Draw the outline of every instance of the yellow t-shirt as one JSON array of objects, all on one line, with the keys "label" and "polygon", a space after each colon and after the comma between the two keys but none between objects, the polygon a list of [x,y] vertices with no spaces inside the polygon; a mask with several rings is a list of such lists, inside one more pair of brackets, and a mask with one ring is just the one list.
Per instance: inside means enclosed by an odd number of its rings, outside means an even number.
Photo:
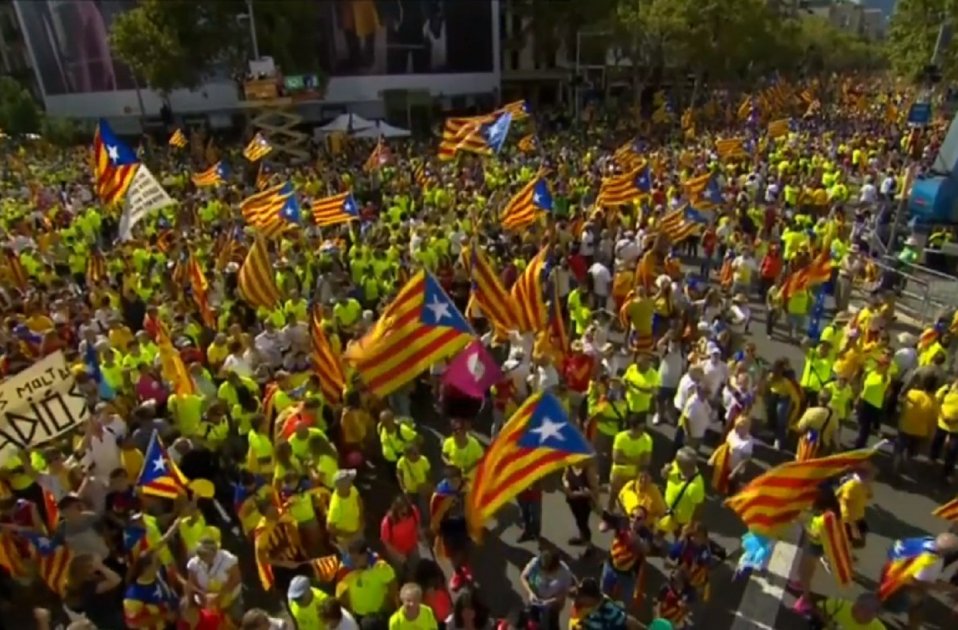
[{"label": "yellow t-shirt", "polygon": [[940,411],[938,421],[938,427],[950,433],[954,433],[958,432],[958,387],[950,385],[945,385],[938,390],[936,397],[940,405]]},{"label": "yellow t-shirt", "polygon": [[906,394],[899,421],[899,429],[902,433],[927,439],[933,433],[937,423],[939,409],[937,401],[934,396],[927,392],[920,390],[912,389]]},{"label": "yellow t-shirt", "polygon": [[677,465],[673,462],[666,480],[666,489],[664,495],[665,506],[672,509],[672,515],[678,524],[684,525],[690,522],[697,506],[705,500],[705,487],[702,475],[698,472],[679,499],[679,494],[688,481],[682,478]]},{"label": "yellow t-shirt", "polygon": [[883,406],[885,394],[890,381],[890,379],[887,374],[883,374],[876,371],[869,371],[865,376],[861,395],[861,399],[870,405],[879,409]]},{"label": "yellow t-shirt", "polygon": [[483,455],[483,448],[477,439],[473,435],[468,435],[466,445],[460,448],[457,444],[454,437],[449,437],[444,440],[442,447],[442,454],[444,459],[452,465],[464,471],[468,477]]},{"label": "yellow t-shirt", "polygon": [[[633,413],[640,413],[649,411],[654,391],[659,387],[661,382],[658,372],[655,368],[650,367],[642,373],[634,363],[626,371],[622,378],[626,384],[625,395],[629,410]],[[640,391],[640,388],[653,390],[649,392]]]},{"label": "yellow t-shirt", "polygon": [[352,534],[359,531],[361,524],[361,511],[358,490],[351,486],[348,497],[343,497],[337,492],[332,492],[327,517],[327,526],[334,526],[340,531]]},{"label": "yellow t-shirt", "polygon": [[853,609],[853,603],[835,598],[829,598],[822,605],[822,609],[826,616],[831,621],[832,626],[840,630],[885,630],[886,626],[883,622],[876,618],[871,621],[866,623],[862,623],[855,620],[852,613]]},{"label": "yellow t-shirt", "polygon": [[[653,446],[653,441],[650,435],[645,432],[639,437],[632,437],[629,431],[621,431],[615,437],[613,441],[613,454],[617,451],[632,459],[647,454],[651,457]],[[612,474],[621,477],[634,478],[638,471],[637,466],[626,464],[613,464],[612,469]]]},{"label": "yellow t-shirt", "polygon": [[361,571],[353,571],[347,574],[336,586],[336,597],[348,591],[350,609],[353,613],[364,616],[381,612],[391,603],[386,601],[390,586],[396,579],[395,570],[387,563],[379,559],[370,567]]},{"label": "yellow t-shirt", "polygon": [[415,620],[408,620],[405,615],[404,610],[400,609],[393,613],[389,621],[389,630],[435,630],[439,627],[432,609],[428,606],[422,604],[420,607],[420,612],[418,616]]},{"label": "yellow t-shirt", "polygon": [[633,481],[625,485],[619,493],[618,500],[623,512],[628,515],[640,507],[646,511],[650,520],[656,520],[665,514],[667,507],[658,486],[651,482],[640,490],[637,483]]},{"label": "yellow t-shirt", "polygon": [[427,458],[421,456],[416,462],[412,462],[403,455],[397,462],[397,474],[402,490],[407,493],[412,494],[418,492],[428,480],[431,466]]},{"label": "yellow t-shirt", "polygon": [[142,469],[144,461],[144,457],[142,453],[135,448],[124,448],[119,451],[121,465],[126,472],[129,479],[133,480],[137,479]]},{"label": "yellow t-shirt", "polygon": [[865,512],[871,493],[866,483],[856,476],[852,476],[839,485],[835,493],[840,506],[842,520],[847,523],[852,523],[864,520]]}]

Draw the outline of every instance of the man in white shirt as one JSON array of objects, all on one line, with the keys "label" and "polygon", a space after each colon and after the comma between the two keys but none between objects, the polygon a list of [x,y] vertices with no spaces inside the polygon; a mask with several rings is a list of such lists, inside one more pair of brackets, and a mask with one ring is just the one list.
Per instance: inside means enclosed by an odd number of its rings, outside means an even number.
[{"label": "man in white shirt", "polygon": [[727,365],[721,358],[721,351],[719,347],[711,342],[708,347],[708,353],[709,357],[702,365],[703,376],[702,383],[705,388],[709,400],[716,400],[720,394],[729,377],[729,370]]},{"label": "man in white shirt", "polygon": [[615,258],[617,262],[628,265],[634,265],[641,254],[641,250],[633,232],[626,230],[616,244],[615,249]]},{"label": "man in white shirt", "polygon": [[309,352],[310,348],[310,336],[308,327],[305,322],[297,321],[295,314],[289,313],[287,316],[287,323],[281,332],[285,345],[294,351],[303,352]]},{"label": "man in white shirt", "polygon": [[687,402],[695,388],[702,381],[703,373],[701,366],[692,366],[680,380],[674,398],[673,403],[677,413],[681,414],[683,411]]},{"label": "man in white shirt", "polygon": [[535,372],[529,375],[529,380],[532,391],[537,392],[551,392],[558,386],[560,379],[558,372],[555,367],[549,359],[545,357],[539,357],[534,360]]},{"label": "man in white shirt", "polygon": [[871,175],[867,175],[865,181],[861,187],[860,192],[859,200],[861,204],[873,204],[877,202],[878,198],[878,190],[874,184],[874,177]]},{"label": "man in white shirt", "polygon": [[276,330],[275,325],[268,321],[265,324],[265,329],[254,339],[254,346],[262,362],[274,368],[278,367],[282,364],[283,354],[286,344],[284,337]]},{"label": "man in white shirt", "polygon": [[680,428],[685,430],[676,433],[676,442],[680,441],[680,434],[684,432],[684,443],[677,443],[676,447],[688,446],[697,451],[712,419],[712,410],[707,398],[708,393],[702,384],[698,384],[691,390],[691,394],[685,404],[680,421]]},{"label": "man in white shirt", "polygon": [[611,273],[607,267],[598,261],[589,266],[588,273],[592,281],[592,288],[593,308],[597,309],[601,309],[605,308],[608,302],[612,280]]},{"label": "man in white shirt", "polygon": [[511,379],[516,390],[517,395],[520,400],[524,400],[529,394],[529,387],[528,382],[531,372],[531,363],[525,358],[525,354],[520,350],[513,352],[503,365],[503,373]]}]

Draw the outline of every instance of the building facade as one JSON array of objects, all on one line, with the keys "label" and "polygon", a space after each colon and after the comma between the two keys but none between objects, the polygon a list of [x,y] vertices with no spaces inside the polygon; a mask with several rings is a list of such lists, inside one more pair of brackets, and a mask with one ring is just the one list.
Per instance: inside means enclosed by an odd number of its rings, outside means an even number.
[{"label": "building facade", "polygon": [[29,51],[18,20],[13,2],[9,0],[0,0],[0,75],[13,77],[32,91],[37,98],[41,97],[30,60]]},{"label": "building facade", "polygon": [[[318,46],[323,67],[316,70],[327,78],[321,99],[304,107],[307,118],[319,118],[347,110],[373,117],[384,115],[384,95],[405,91],[429,95],[446,106],[469,104],[470,99],[497,94],[501,82],[499,0],[379,0],[375,3],[342,1],[322,3],[316,24],[303,26],[303,45]],[[50,114],[83,118],[103,117],[120,121],[158,115],[163,103],[161,95],[145,87],[138,90],[136,78],[109,48],[109,29],[117,15],[134,7],[136,0],[12,0],[12,5],[45,106]],[[195,90],[177,90],[167,96],[174,114],[227,116],[244,108],[243,90],[224,73]]]}]

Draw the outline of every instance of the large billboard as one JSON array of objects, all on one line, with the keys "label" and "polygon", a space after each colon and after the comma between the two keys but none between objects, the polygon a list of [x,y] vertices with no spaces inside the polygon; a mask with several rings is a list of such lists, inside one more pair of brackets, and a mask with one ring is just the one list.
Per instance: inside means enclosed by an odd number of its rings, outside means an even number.
[{"label": "large billboard", "polygon": [[45,94],[51,96],[97,92],[105,92],[136,89],[132,71],[113,56],[108,40],[109,28],[117,15],[135,6],[135,0],[16,0],[16,7],[20,17],[20,23],[32,52],[39,81]]},{"label": "large billboard", "polygon": [[323,3],[327,16],[330,67],[323,69],[332,76],[358,76],[449,73],[487,73],[493,71],[492,2],[480,0],[341,0]]}]

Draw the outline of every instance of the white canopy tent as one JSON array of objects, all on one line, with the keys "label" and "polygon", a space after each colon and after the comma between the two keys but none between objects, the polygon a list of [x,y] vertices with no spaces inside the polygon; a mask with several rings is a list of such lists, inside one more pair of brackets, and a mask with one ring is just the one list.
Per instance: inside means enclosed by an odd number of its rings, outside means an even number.
[{"label": "white canopy tent", "polygon": [[382,120],[378,120],[371,126],[352,134],[354,138],[377,138],[381,136],[385,138],[403,138],[411,136],[411,131],[393,126]]},{"label": "white canopy tent", "polygon": [[359,131],[374,126],[374,123],[356,114],[349,113],[340,115],[325,125],[316,128],[314,131],[323,134],[335,133],[339,132],[346,133]]}]

